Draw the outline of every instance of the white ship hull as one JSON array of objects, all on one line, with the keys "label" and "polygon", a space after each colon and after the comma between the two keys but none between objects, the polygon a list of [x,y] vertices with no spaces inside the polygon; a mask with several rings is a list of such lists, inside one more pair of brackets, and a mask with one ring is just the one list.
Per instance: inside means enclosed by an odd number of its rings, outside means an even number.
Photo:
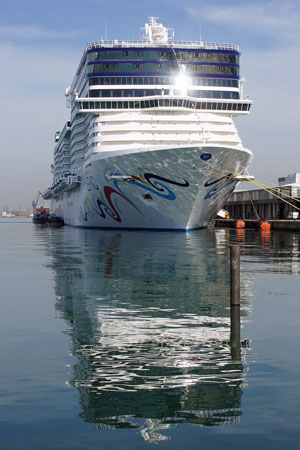
[{"label": "white ship hull", "polygon": [[111,152],[109,157],[104,157],[100,154],[93,154],[78,174],[81,181],[74,189],[64,190],[52,201],[52,212],[63,218],[66,225],[97,228],[188,230],[205,227],[222,207],[237,183],[232,174],[242,174],[252,160],[252,151],[223,146],[202,145],[196,146],[167,147],[131,150],[127,152],[123,150],[121,154]]}]

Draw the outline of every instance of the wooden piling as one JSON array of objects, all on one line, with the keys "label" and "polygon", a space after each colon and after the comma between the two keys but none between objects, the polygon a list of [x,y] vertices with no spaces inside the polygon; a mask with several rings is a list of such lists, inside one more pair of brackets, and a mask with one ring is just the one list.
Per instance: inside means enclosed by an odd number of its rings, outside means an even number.
[{"label": "wooden piling", "polygon": [[230,246],[230,306],[240,306],[240,246],[236,245]]},{"label": "wooden piling", "polygon": [[236,361],[240,361],[241,360],[241,356],[240,333],[240,308],[233,305],[230,309],[230,338],[231,354],[232,360]]}]

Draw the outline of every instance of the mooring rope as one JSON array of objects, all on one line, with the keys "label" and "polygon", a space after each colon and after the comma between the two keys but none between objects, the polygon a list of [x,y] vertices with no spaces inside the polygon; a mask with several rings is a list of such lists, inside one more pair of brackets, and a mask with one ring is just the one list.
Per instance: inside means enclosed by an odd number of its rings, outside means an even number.
[{"label": "mooring rope", "polygon": [[[228,175],[228,170],[220,169],[222,168],[212,167],[213,170],[209,170],[201,168],[198,168],[199,171],[209,173],[213,175],[221,176],[228,179],[225,180],[223,185],[225,185],[230,179],[234,179],[236,177],[241,176],[245,179],[243,181],[251,183],[256,186],[289,205],[296,210],[300,211],[300,207],[297,206],[285,199],[288,198],[294,201],[300,203],[300,199],[294,197],[283,191],[291,189],[286,187],[280,188],[275,188],[268,185],[262,182],[248,178],[240,173],[236,172],[232,172]],[[254,208],[253,202],[250,196],[251,202]],[[282,195],[286,197],[287,198],[283,198]],[[280,196],[276,194],[282,194]],[[259,217],[257,213],[255,214]]]},{"label": "mooring rope", "polygon": [[249,198],[253,208],[258,219],[259,220],[261,220],[259,215],[252,200],[249,190],[248,192]]}]

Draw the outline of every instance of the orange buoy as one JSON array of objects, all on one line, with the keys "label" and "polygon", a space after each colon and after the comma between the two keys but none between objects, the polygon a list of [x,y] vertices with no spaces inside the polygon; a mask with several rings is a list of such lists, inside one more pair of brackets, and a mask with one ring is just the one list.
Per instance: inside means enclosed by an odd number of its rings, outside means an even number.
[{"label": "orange buoy", "polygon": [[260,229],[263,230],[270,230],[271,228],[271,224],[267,221],[262,221],[260,224]]},{"label": "orange buoy", "polygon": [[240,219],[236,221],[236,228],[245,228],[245,222],[242,220]]}]

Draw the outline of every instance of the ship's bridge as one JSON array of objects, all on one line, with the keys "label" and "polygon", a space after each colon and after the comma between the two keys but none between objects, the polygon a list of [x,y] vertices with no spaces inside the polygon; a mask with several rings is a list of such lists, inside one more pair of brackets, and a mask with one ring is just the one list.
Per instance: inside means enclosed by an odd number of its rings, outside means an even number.
[{"label": "ship's bridge", "polygon": [[174,74],[185,73],[192,77],[207,77],[212,76],[216,78],[232,78],[239,79],[239,48],[233,44],[194,42],[186,42],[174,41],[174,31],[157,22],[155,17],[150,17],[149,22],[142,30],[143,39],[138,41],[121,41],[117,40],[109,41],[102,40],[88,43],[86,48],[82,65],[86,67],[87,77],[100,76],[135,76],[174,76]]}]

